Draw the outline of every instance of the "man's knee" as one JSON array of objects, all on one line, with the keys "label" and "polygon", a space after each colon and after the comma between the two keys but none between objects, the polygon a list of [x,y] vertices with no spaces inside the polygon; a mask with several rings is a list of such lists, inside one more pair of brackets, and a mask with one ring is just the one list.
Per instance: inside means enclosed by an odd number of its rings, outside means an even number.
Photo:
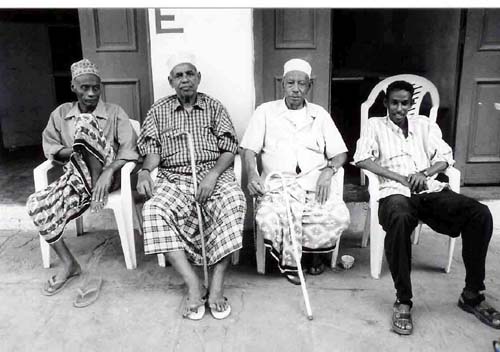
[{"label": "man's knee", "polygon": [[477,201],[475,201],[470,212],[470,215],[475,219],[482,222],[483,224],[490,225],[492,226],[493,220],[491,212],[488,206],[485,205]]},{"label": "man's knee", "polygon": [[379,221],[385,230],[386,229],[394,227],[410,227],[415,228],[418,224],[418,219],[415,211],[411,206],[409,198],[399,195],[393,195],[381,200],[379,210]]}]

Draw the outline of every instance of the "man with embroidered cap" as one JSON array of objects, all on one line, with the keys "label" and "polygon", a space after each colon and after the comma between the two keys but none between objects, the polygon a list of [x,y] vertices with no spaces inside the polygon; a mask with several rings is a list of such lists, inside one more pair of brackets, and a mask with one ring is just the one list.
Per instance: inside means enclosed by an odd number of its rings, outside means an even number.
[{"label": "man with embroidered cap", "polygon": [[[168,81],[176,94],[162,98],[155,102],[149,111],[142,127],[138,144],[139,152],[145,159],[138,177],[138,191],[149,198],[143,209],[144,248],[146,254],[164,254],[174,268],[184,279],[188,291],[183,306],[183,317],[198,321],[204,316],[206,299],[212,315],[219,320],[229,316],[231,308],[224,294],[224,276],[230,260],[230,254],[242,248],[242,232],[246,204],[244,195],[236,181],[232,167],[238,144],[237,137],[229,114],[219,101],[197,90],[202,76],[196,66],[194,54],[184,52],[173,55],[168,61],[169,73]],[[208,265],[213,267],[212,278],[208,288],[203,289],[200,281],[192,265],[202,266],[202,251],[195,202],[201,206]],[[193,136],[198,189],[194,195],[190,155],[186,135],[181,132],[188,132]],[[149,173],[158,166],[158,178],[154,183]]]},{"label": "man with embroidered cap", "polygon": [[72,279],[80,275],[82,269],[62,239],[64,228],[69,221],[78,217],[89,208],[95,212],[100,211],[106,203],[109,192],[119,187],[119,182],[113,179],[115,175],[127,161],[134,161],[138,159],[136,144],[137,137],[124,110],[116,104],[106,103],[100,99],[101,89],[101,79],[97,67],[85,58],[71,65],[71,89],[75,94],[78,101],[65,103],[57,107],[51,114],[47,125],[42,134],[43,149],[47,158],[64,164],[64,174],[45,189],[32,194],[27,201],[28,212],[41,235],[51,246],[62,261],[62,270],[55,275],[44,285],[42,293],[49,296],[58,293]]},{"label": "man with embroidered cap", "polygon": [[[311,66],[307,61],[300,59],[291,59],[284,64],[283,82],[284,98],[262,104],[253,114],[240,145],[248,178],[248,188],[250,195],[257,197],[255,217],[257,230],[263,234],[265,245],[271,249],[271,253],[278,262],[279,269],[291,283],[300,284],[291,241],[288,232],[288,222],[280,179],[271,177],[265,185],[264,183],[268,175],[274,172],[280,172],[286,180],[296,238],[298,253],[332,253],[338,244],[338,238],[348,226],[350,221],[348,209],[339,194],[333,191],[332,177],[346,160],[346,146],[330,115],[320,106],[307,101],[306,96],[311,87]],[[320,274],[324,269],[324,262],[315,254],[309,268],[309,273],[315,275]],[[259,153],[262,161],[262,175],[257,174],[256,157]]]}]

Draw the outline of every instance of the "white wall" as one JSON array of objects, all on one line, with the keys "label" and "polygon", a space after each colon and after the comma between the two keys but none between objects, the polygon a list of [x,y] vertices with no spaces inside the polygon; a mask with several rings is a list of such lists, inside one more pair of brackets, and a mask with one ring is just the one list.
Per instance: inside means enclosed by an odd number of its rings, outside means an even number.
[{"label": "white wall", "polygon": [[197,67],[202,76],[201,83],[198,90],[208,94],[221,101],[228,110],[240,140],[254,109],[255,94],[254,85],[254,66],[252,18],[252,9],[161,9],[161,15],[175,15],[175,21],[162,21],[162,28],[183,28],[184,33],[157,33],[156,26],[155,9],[149,9],[150,36],[151,42],[152,75],[155,100],[176,92],[169,86],[167,78],[169,74],[166,63],[170,55],[178,51],[188,50],[193,52],[197,59]]}]

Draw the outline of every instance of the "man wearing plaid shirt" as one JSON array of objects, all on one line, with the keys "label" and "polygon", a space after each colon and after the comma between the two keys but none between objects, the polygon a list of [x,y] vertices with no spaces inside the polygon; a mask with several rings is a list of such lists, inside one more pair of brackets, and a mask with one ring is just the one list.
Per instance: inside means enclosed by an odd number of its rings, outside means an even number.
[{"label": "man wearing plaid shirt", "polygon": [[378,175],[380,182],[379,221],[386,233],[384,246],[387,260],[395,285],[397,298],[393,308],[392,329],[399,334],[408,335],[412,333],[413,325],[411,314],[412,300],[412,290],[410,277],[411,263],[411,242],[410,237],[420,219],[438,232],[454,237],[462,235],[463,250],[462,254],[466,271],[465,286],[458,302],[460,308],[475,315],[486,324],[495,328],[500,328],[500,314],[484,301],[485,260],[493,226],[492,217],[488,207],[472,199],[453,192],[448,185],[436,180],[436,175],[454,164],[451,148],[443,141],[439,127],[424,116],[406,116],[412,104],[413,86],[406,81],[395,81],[388,86],[384,103],[388,112],[385,117],[374,117],[370,118],[358,141],[354,161],[357,166]]},{"label": "man wearing plaid shirt", "polygon": [[[226,317],[230,312],[230,306],[223,294],[224,275],[230,259],[230,254],[242,247],[242,232],[246,204],[244,194],[236,182],[232,166],[238,143],[234,128],[227,112],[221,103],[205,94],[197,92],[201,77],[194,63],[194,55],[187,53],[172,55],[168,63],[171,70],[168,81],[177,94],[157,100],[149,111],[142,127],[138,143],[139,153],[145,157],[142,169],[139,173],[137,191],[150,199],[145,203],[143,211],[144,245],[146,254],[164,253],[169,261],[186,282],[188,291],[183,312],[184,317],[195,320],[201,319],[204,313],[206,296],[202,289],[200,281],[190,263],[202,265],[201,237],[199,232],[195,202],[200,203],[204,220],[203,224],[208,265],[214,266],[211,283],[208,288],[208,305],[214,317]],[[186,137],[180,132],[188,132],[193,136],[198,188],[195,196],[192,177],[190,154]],[[150,172],[158,166],[158,178],[154,184],[151,178]]]}]

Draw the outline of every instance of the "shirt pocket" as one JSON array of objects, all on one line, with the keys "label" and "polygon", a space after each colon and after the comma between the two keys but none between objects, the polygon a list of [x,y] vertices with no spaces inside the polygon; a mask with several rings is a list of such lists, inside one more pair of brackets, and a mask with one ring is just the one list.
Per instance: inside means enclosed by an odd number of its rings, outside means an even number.
[{"label": "shirt pocket", "polygon": [[324,140],[321,136],[317,136],[308,134],[299,139],[303,147],[309,151],[312,151],[318,153],[323,154],[325,149],[325,144]]},{"label": "shirt pocket", "polygon": [[160,135],[160,140],[162,148],[162,157],[167,158],[172,156],[180,152],[184,144],[186,144],[185,148],[187,148],[187,143],[182,141],[185,139],[185,135],[179,135],[180,129],[173,127],[169,127],[164,130]]},{"label": "shirt pocket", "polygon": [[201,139],[200,141],[202,149],[210,151],[219,152],[218,143],[218,139],[212,126],[210,125],[203,125],[201,129]]}]

